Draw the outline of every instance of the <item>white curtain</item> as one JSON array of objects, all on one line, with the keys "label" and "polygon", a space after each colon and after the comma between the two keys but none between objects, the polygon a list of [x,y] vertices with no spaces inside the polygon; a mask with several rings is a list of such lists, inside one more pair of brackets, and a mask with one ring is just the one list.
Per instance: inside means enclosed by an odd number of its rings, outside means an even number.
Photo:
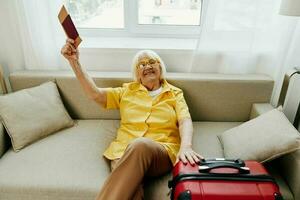
[{"label": "white curtain", "polygon": [[296,68],[300,71],[300,48],[299,50],[300,42],[300,26],[299,19],[296,17],[285,16],[287,21],[289,22],[289,30],[285,36],[283,34],[281,42],[282,40],[282,46],[280,50],[279,49],[278,62],[275,69],[274,67],[274,73],[273,77],[275,81],[275,85],[273,93],[271,102],[275,105],[279,98],[281,86],[283,81],[284,75],[287,71],[291,69]]},{"label": "white curtain", "polygon": [[189,70],[191,72],[205,72],[235,74],[239,74],[260,73],[270,75],[275,81],[275,87],[271,101],[275,106],[277,101],[282,82],[283,76],[287,69],[294,67],[297,59],[300,52],[295,47],[296,40],[300,34],[300,28],[296,17],[283,16],[278,14],[281,0],[205,0],[203,6],[204,18],[202,22],[203,29],[198,39],[197,47],[193,53]]},{"label": "white curtain", "polygon": [[25,64],[25,69],[31,69],[52,70],[61,68],[63,65],[62,59],[59,55],[60,49],[64,39],[64,34],[62,30],[59,26],[57,14],[63,2],[58,1],[36,0],[15,0],[16,11],[17,11],[16,15],[18,18],[14,21],[18,22],[22,44],[23,53]]},{"label": "white curtain", "polygon": [[290,27],[286,20],[277,13],[280,5],[280,0],[208,0],[204,2],[204,16],[202,33],[200,34],[198,44],[191,63],[190,71],[195,72],[208,72],[231,73],[241,74],[248,73],[266,73],[272,75],[274,72],[274,68],[278,60],[278,54],[288,39],[281,37],[289,35]]}]

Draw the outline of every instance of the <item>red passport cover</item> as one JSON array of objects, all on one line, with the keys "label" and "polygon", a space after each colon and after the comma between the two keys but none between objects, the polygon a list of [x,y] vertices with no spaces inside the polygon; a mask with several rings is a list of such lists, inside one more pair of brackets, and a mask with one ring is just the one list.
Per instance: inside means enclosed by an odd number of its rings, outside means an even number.
[{"label": "red passport cover", "polygon": [[58,17],[61,24],[68,38],[70,38],[74,40],[74,46],[77,48],[81,42],[82,41],[74,24],[70,16],[64,6],[63,5],[59,13]]}]

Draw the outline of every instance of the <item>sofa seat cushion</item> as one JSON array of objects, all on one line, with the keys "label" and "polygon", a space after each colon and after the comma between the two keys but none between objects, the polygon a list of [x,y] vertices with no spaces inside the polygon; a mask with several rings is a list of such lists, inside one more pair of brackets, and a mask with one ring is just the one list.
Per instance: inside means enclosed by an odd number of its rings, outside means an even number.
[{"label": "sofa seat cushion", "polygon": [[217,136],[227,130],[242,124],[242,122],[193,122],[194,133],[193,136],[193,147],[195,151],[206,158],[211,158],[224,157],[222,146]]},{"label": "sofa seat cushion", "polygon": [[[102,153],[114,138],[119,124],[119,120],[78,120],[74,127],[69,128],[56,133],[33,144],[16,153],[9,149],[0,160],[0,199],[10,200],[94,200],[102,185],[110,171],[108,162],[102,157]],[[205,157],[223,157],[222,149],[217,136],[226,130],[239,125],[241,122],[193,122],[194,130],[194,149]],[[162,177],[148,181],[145,185],[145,194],[146,200],[158,200],[170,199],[167,195],[168,191],[167,183],[171,178],[171,172]],[[285,187],[285,194],[291,197],[291,193],[283,180],[279,183]],[[293,200],[292,197],[287,200]]]},{"label": "sofa seat cushion", "polygon": [[71,199],[90,200],[94,199],[110,170],[108,163],[101,155],[115,136],[119,124],[119,120],[77,120],[75,126],[58,132],[31,145],[16,154],[11,148],[6,152],[0,160],[0,199],[11,200],[50,200],[54,199],[59,200],[67,200]]}]

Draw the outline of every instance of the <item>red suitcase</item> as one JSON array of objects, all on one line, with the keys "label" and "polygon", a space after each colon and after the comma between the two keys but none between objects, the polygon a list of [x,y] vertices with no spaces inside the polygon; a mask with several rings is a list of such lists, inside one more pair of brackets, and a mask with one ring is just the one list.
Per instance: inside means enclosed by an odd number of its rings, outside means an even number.
[{"label": "red suitcase", "polygon": [[268,173],[262,164],[255,161],[230,160],[220,159],[209,159],[207,160],[202,160],[200,164],[193,166],[189,164],[186,165],[181,162],[178,162],[173,169],[173,179],[169,183],[169,187],[172,189],[171,194],[171,200],[284,200],[279,192],[279,188],[275,181]]}]

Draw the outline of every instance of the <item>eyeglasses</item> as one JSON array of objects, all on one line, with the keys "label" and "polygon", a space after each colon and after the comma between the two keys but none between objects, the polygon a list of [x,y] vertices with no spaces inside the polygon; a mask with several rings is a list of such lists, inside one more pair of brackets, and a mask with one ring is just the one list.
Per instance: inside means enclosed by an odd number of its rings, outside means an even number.
[{"label": "eyeglasses", "polygon": [[154,59],[150,59],[146,60],[143,60],[139,62],[138,61],[137,68],[141,69],[147,66],[148,65],[153,65],[157,63],[159,63],[159,61]]}]

